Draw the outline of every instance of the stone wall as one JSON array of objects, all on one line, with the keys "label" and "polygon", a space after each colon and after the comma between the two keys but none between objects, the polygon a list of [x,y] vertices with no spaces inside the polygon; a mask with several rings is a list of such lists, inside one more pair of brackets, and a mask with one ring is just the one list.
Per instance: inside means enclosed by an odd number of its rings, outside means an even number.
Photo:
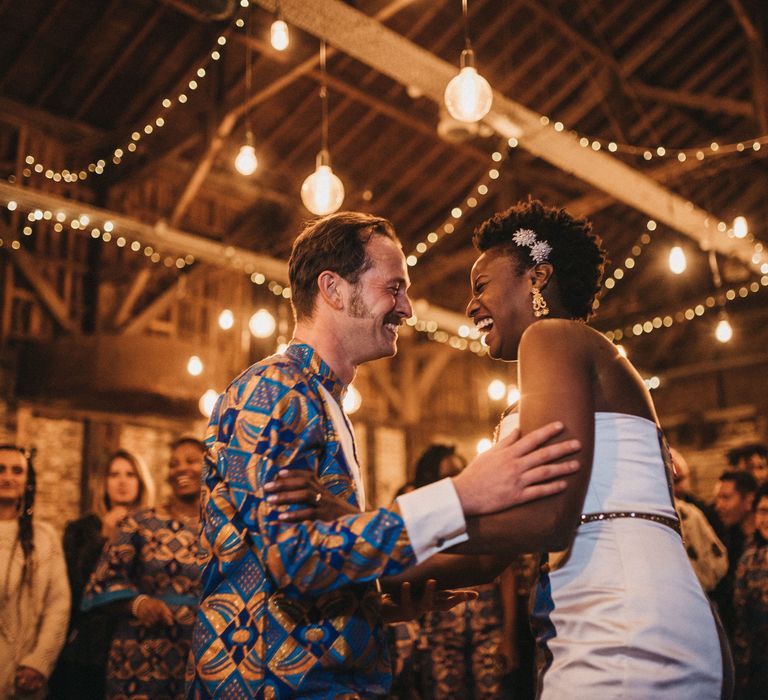
[{"label": "stone wall", "polygon": [[34,462],[37,476],[36,517],[49,522],[62,532],[68,521],[91,509],[98,494],[94,494],[92,488],[108,454],[121,447],[136,453],[145,461],[154,479],[159,503],[166,501],[170,492],[166,477],[171,442],[183,434],[203,439],[206,421],[176,421],[147,417],[78,413],[71,415],[64,409],[23,403],[15,410],[6,402],[0,400],[0,444],[7,442],[36,449]]}]

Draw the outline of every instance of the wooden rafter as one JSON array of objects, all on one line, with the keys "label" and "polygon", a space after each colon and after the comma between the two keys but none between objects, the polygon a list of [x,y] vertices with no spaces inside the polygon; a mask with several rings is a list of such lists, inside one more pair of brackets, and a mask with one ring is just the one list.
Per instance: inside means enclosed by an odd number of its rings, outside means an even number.
[{"label": "wooden rafter", "polygon": [[80,142],[86,139],[103,139],[105,133],[80,121],[61,117],[41,109],[35,108],[5,97],[0,97],[0,121],[18,128],[33,126],[41,131],[54,133],[59,137]]},{"label": "wooden rafter", "polygon": [[143,21],[138,31],[133,34],[127,46],[120,47],[111,60],[108,68],[100,77],[97,83],[80,103],[75,116],[79,118],[86,114],[95,101],[100,97],[104,90],[131,58],[136,50],[154,29],[164,12],[162,6],[154,9],[149,17]]},{"label": "wooden rafter", "polygon": [[109,17],[122,0],[110,0],[109,4],[101,3],[93,9],[89,22],[89,29],[85,36],[75,35],[74,44],[71,49],[67,50],[68,60],[63,60],[44,88],[37,93],[35,101],[36,107],[42,105],[70,72],[81,63],[82,59],[80,54],[93,43],[94,39],[103,33],[101,22],[105,17]]},{"label": "wooden rafter", "polygon": [[[158,225],[152,226],[115,212],[95,207],[85,203],[56,196],[30,188],[24,188],[0,182],[0,202],[16,201],[20,209],[28,211],[36,209],[60,211],[70,218],[76,218],[85,213],[94,222],[109,220],[113,222],[115,230],[127,237],[133,237],[160,250],[181,254],[191,254],[198,262],[221,268],[228,268],[244,273],[257,271],[282,284],[288,284],[287,263],[255,252],[168,227]],[[459,326],[466,322],[463,316],[430,304],[422,299],[413,302],[429,312],[444,330],[456,333]]]},{"label": "wooden rafter", "polygon": [[754,112],[753,106],[747,102],[741,100],[713,95],[691,93],[683,90],[674,90],[646,85],[636,81],[631,81],[630,85],[637,96],[644,98],[717,114],[724,114],[741,117],[751,117]]},{"label": "wooden rafter", "polygon": [[147,306],[134,316],[128,319],[120,326],[119,331],[125,334],[134,334],[143,331],[156,318],[168,308],[170,304],[182,295],[185,287],[205,277],[209,271],[205,266],[196,266],[189,273],[180,276],[167,288],[155,297]]},{"label": "wooden rafter", "polygon": [[36,26],[35,30],[23,46],[18,49],[15,53],[16,59],[9,65],[5,66],[2,76],[0,76],[0,92],[22,61],[25,53],[37,43],[49,30],[54,23],[59,20],[58,14],[65,0],[56,0],[51,7],[46,8],[45,19]]},{"label": "wooden rafter", "polygon": [[[714,248],[726,254],[737,256],[752,268],[752,246],[746,241],[725,240],[715,234],[715,218],[670,192],[646,176],[607,154],[582,148],[570,135],[558,133],[542,125],[538,116],[523,106],[497,94],[494,98],[494,107],[485,120],[501,135],[518,137],[522,146],[536,155],[570,172],[695,239],[704,248]],[[335,0],[325,0],[311,4],[304,0],[286,0],[282,8],[289,20],[308,31],[326,37],[346,52],[404,84],[414,84],[435,101],[441,100],[444,86],[456,71],[453,67],[371,19]],[[267,0],[258,0],[259,4],[271,11],[275,4]]]},{"label": "wooden rafter", "polygon": [[130,317],[136,302],[144,291],[151,276],[151,272],[149,267],[143,267],[134,278],[128,291],[124,296],[117,312],[114,317],[114,327],[122,327]]},{"label": "wooden rafter", "polygon": [[69,310],[66,303],[61,298],[48,280],[40,273],[39,262],[31,255],[22,249],[14,251],[10,257],[18,270],[22,273],[34,290],[42,304],[61,328],[74,335],[79,332],[77,325],[69,316]]},{"label": "wooden rafter", "polygon": [[765,45],[765,40],[761,32],[751,19],[741,0],[728,0],[744,32],[748,43],[753,82],[753,98],[755,115],[762,131],[768,131],[768,52]]}]

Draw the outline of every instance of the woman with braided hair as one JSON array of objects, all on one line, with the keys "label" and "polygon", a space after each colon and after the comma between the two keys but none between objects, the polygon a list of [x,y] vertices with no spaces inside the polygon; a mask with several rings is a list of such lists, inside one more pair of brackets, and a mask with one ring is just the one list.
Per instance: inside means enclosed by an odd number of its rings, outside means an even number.
[{"label": "woman with braided hair", "polygon": [[65,640],[70,604],[70,595],[64,558],[59,536],[49,524],[32,519],[35,493],[35,472],[30,455],[17,446],[0,445],[0,698],[41,698],[45,696],[47,679]]}]

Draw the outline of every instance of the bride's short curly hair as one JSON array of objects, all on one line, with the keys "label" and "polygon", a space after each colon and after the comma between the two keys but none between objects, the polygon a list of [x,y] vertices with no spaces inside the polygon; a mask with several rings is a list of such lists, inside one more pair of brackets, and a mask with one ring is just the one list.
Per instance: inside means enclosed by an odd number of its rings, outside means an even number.
[{"label": "bride's short curly hair", "polygon": [[552,247],[547,259],[552,265],[563,305],[572,318],[586,320],[590,317],[594,300],[601,287],[602,276],[606,260],[606,254],[600,238],[592,232],[592,224],[587,220],[573,217],[563,209],[545,206],[541,201],[531,198],[493,216],[481,224],[474,233],[473,242],[478,251],[483,252],[493,248],[502,248],[505,253],[515,260],[517,269],[520,274],[536,264],[531,255],[529,246],[516,244],[512,237],[521,229],[533,231],[537,241],[544,241]]}]

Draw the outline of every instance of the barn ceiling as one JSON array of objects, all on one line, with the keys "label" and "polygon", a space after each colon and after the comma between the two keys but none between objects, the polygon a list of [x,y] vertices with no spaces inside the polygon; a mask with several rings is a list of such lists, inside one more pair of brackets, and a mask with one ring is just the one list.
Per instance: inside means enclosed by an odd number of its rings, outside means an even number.
[{"label": "barn ceiling", "polygon": [[[379,213],[393,220],[407,252],[414,254],[414,296],[459,314],[466,304],[473,228],[492,213],[530,195],[591,217],[612,258],[607,272],[614,284],[601,299],[594,326],[615,333],[648,372],[670,371],[683,365],[763,358],[768,336],[768,264],[760,245],[768,235],[768,64],[766,57],[767,8],[760,0],[584,0],[471,0],[469,4],[469,29],[479,69],[495,89],[494,109],[483,124],[464,127],[446,118],[438,96],[464,45],[460,0],[284,0],[281,8],[291,28],[291,46],[281,53],[268,44],[275,2],[259,0],[244,8],[234,0],[0,0],[0,172],[7,194],[18,187],[80,202],[156,227],[158,220],[168,229],[283,261],[307,213],[298,197],[302,181],[312,171],[321,141],[319,36],[328,39],[329,143],[333,166],[346,188],[345,208]],[[260,165],[250,178],[236,173],[232,163],[250,128]],[[737,333],[729,345],[717,345],[712,334],[723,301]],[[103,159],[103,171],[72,183],[47,177],[45,170],[78,172]],[[667,255],[674,244],[687,252],[688,270],[678,277],[668,272]],[[736,215],[747,216],[751,233],[742,240],[729,231]],[[215,264],[215,247],[205,264]]]}]

